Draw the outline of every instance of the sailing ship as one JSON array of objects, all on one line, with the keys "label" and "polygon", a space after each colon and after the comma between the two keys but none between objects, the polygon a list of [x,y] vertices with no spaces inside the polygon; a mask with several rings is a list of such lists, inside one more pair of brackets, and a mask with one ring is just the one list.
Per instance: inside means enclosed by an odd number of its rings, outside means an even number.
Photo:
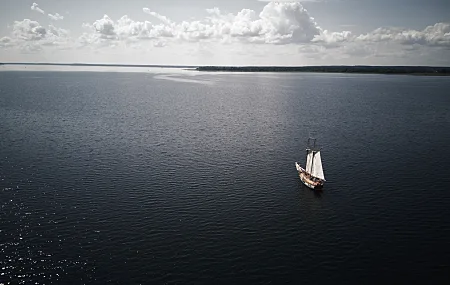
[{"label": "sailing ship", "polygon": [[302,168],[296,161],[295,163],[300,179],[306,186],[312,189],[322,189],[325,181],[326,181],[324,176],[321,158],[321,152],[320,148],[316,148],[316,139],[309,137],[306,150],[306,167]]}]

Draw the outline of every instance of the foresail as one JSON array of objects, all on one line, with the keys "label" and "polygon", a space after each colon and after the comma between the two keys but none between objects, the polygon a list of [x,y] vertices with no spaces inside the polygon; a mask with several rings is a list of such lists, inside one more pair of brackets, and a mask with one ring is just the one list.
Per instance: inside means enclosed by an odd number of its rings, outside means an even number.
[{"label": "foresail", "polygon": [[312,176],[325,180],[325,179],[322,166],[320,151],[319,151],[314,155],[313,162],[312,168],[313,168],[311,172]]},{"label": "foresail", "polygon": [[312,171],[312,165],[313,159],[312,161],[313,156],[313,152],[309,150],[307,156],[306,166],[305,168],[306,172],[311,173]]}]

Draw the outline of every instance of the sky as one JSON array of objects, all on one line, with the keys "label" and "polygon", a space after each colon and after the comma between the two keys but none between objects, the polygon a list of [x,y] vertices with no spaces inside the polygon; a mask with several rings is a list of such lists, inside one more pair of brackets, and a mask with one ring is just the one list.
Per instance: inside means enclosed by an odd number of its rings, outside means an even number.
[{"label": "sky", "polygon": [[0,0],[0,62],[100,63],[131,64],[191,65],[412,65],[450,66],[450,0],[308,0],[298,2],[286,1],[275,2],[259,0],[145,0],[32,0]]}]

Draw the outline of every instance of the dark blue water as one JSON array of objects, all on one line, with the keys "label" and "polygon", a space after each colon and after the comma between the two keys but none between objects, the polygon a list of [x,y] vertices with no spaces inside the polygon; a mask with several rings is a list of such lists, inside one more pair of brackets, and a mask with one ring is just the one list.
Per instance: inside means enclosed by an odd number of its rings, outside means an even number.
[{"label": "dark blue water", "polygon": [[[388,282],[434,284],[447,282],[450,265],[450,78],[405,76],[304,74],[200,74],[194,77],[177,74],[170,77],[140,73],[60,72],[0,72],[0,284],[74,284],[205,283],[218,282],[335,284],[360,284]],[[316,193],[301,185],[293,162],[305,162],[305,143],[310,134],[323,146],[322,157],[327,182],[322,193]]]}]

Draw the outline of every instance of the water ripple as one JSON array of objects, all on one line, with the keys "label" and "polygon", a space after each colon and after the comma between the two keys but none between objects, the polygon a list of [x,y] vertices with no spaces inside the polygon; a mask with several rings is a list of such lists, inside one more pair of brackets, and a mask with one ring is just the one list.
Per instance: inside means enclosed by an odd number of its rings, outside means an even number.
[{"label": "water ripple", "polygon": [[[448,271],[449,210],[450,192],[446,191],[450,182],[444,166],[450,159],[448,132],[435,132],[431,125],[448,130],[448,79],[402,77],[362,76],[271,74],[267,76],[226,74],[160,75],[156,78],[144,73],[18,73],[3,72],[0,78],[0,144],[0,281],[6,284],[206,283],[219,279],[224,282],[261,283],[330,283],[338,280],[342,283],[420,282],[437,283]],[[317,131],[322,148],[327,185],[322,193],[310,191],[299,180],[292,162],[304,160],[304,142],[310,131]]]}]

